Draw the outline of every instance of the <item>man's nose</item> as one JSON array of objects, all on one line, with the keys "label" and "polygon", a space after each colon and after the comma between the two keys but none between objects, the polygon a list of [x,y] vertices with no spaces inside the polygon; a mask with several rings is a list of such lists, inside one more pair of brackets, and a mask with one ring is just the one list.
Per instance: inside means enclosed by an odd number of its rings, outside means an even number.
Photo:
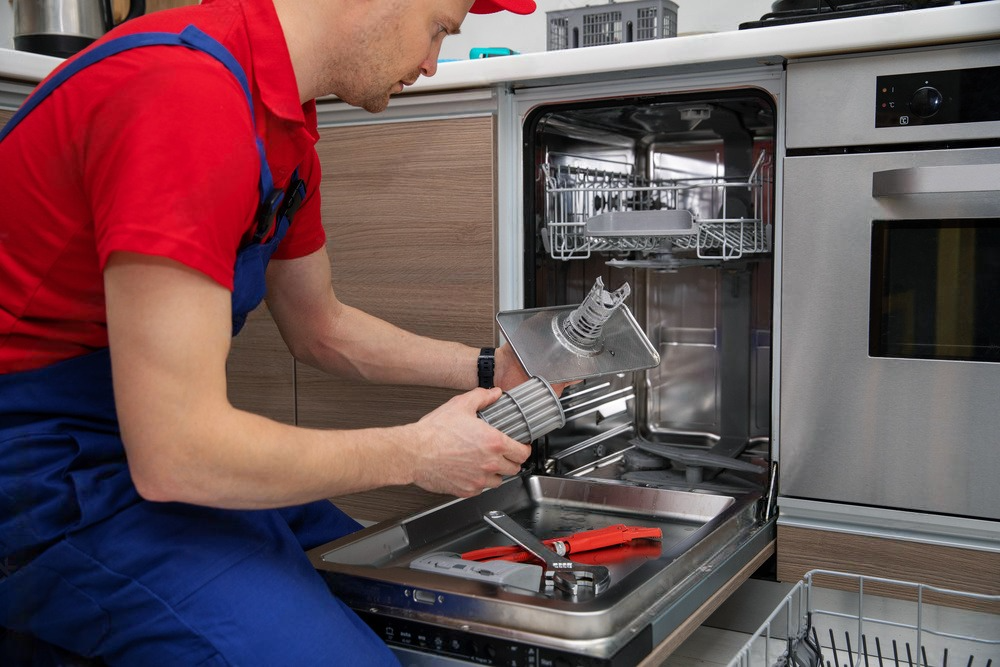
[{"label": "man's nose", "polygon": [[432,49],[427,58],[420,64],[420,71],[423,76],[431,77],[437,72],[438,60],[440,52],[440,45],[435,45]]}]

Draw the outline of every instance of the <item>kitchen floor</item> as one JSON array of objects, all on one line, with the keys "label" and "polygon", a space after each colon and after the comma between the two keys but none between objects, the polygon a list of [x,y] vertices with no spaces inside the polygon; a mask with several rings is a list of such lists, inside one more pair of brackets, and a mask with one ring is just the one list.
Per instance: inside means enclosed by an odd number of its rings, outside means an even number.
[{"label": "kitchen floor", "polygon": [[667,660],[662,663],[662,667],[708,667],[725,666],[736,656],[750,638],[751,634],[705,626],[700,626],[692,634]]}]

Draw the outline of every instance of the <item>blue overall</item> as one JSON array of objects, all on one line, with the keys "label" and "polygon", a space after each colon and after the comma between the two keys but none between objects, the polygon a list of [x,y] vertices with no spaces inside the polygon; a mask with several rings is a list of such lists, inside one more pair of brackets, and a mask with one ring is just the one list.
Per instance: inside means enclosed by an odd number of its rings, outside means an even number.
[{"label": "blue overall", "polygon": [[[24,633],[82,656],[99,656],[110,664],[151,666],[222,665],[396,665],[395,657],[358,617],[332,595],[303,552],[361,527],[326,500],[294,508],[247,511],[223,510],[178,503],[152,503],[140,498],[131,480],[116,418],[109,351],[105,349],[32,371],[0,375],[0,557],[15,566],[7,577],[0,573],[0,627]],[[264,295],[264,271],[305,191],[295,176],[288,193],[275,189],[259,136],[261,206],[255,236],[237,255],[232,303],[234,336]],[[206,52],[226,66],[241,83],[253,115],[252,96],[242,68],[221,44],[191,26],[180,33],[143,33],[112,40],[85,53],[37,91],[0,133],[0,141],[59,84],[81,69],[126,49],[152,45],[180,45]]]}]

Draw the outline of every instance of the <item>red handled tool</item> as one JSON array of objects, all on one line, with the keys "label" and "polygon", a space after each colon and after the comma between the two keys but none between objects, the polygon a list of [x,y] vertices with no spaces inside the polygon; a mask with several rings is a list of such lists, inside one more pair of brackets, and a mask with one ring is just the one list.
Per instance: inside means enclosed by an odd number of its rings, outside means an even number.
[{"label": "red handled tool", "polygon": [[[636,539],[662,539],[662,532],[660,528],[627,526],[621,523],[603,528],[581,532],[568,536],[544,540],[541,542],[558,555],[563,556],[626,544]],[[460,554],[463,559],[472,561],[505,560],[519,562],[533,560],[534,556],[520,546],[511,545],[478,549]]]}]

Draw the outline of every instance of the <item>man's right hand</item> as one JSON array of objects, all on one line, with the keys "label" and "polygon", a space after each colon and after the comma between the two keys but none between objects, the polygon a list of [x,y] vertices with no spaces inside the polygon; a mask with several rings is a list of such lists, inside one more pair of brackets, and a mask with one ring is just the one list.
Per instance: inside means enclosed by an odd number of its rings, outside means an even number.
[{"label": "man's right hand", "polygon": [[476,416],[477,412],[495,402],[501,396],[501,389],[476,389],[455,397],[422,418],[413,427],[421,433],[415,440],[411,453],[414,481],[419,486],[429,491],[467,497],[476,495],[485,489],[499,486],[504,477],[517,474],[531,453],[531,446],[515,441]]}]

